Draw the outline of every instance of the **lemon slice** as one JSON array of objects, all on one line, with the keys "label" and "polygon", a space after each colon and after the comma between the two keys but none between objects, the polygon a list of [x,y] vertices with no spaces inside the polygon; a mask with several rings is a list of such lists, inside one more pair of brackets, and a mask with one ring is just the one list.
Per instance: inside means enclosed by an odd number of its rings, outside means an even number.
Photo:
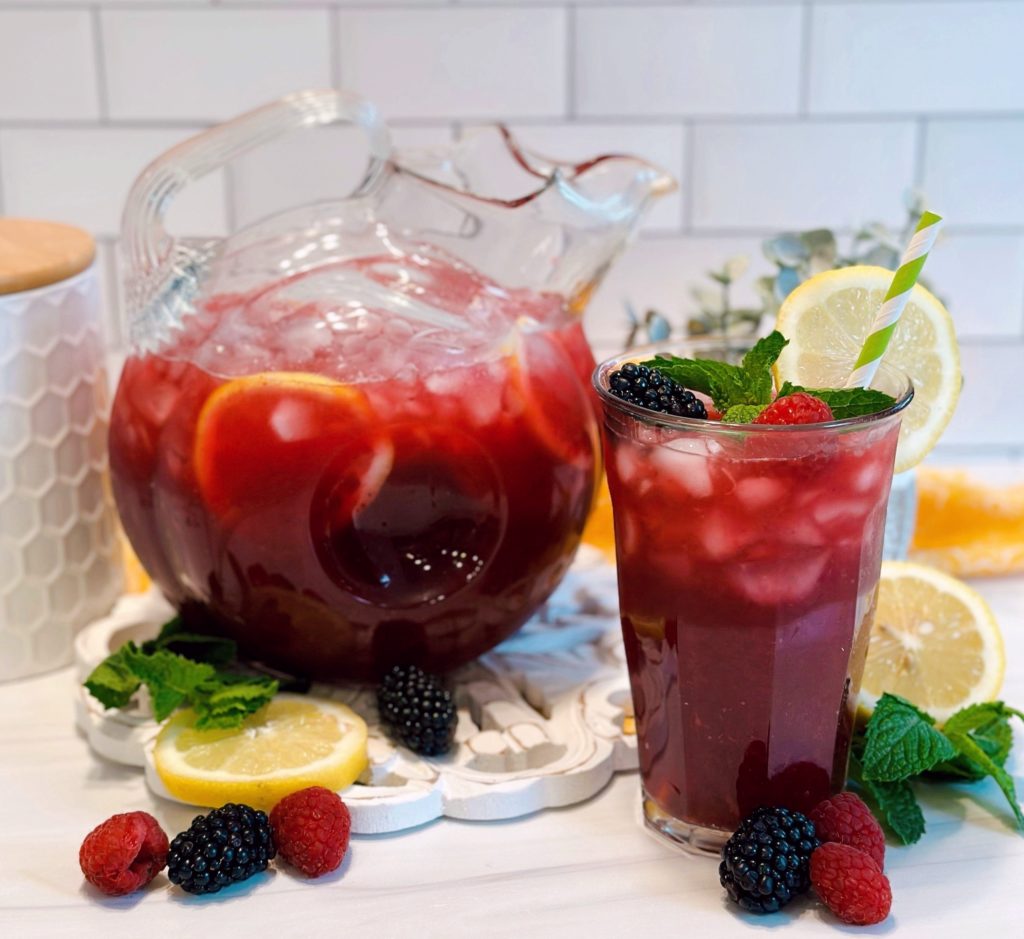
[{"label": "lemon slice", "polygon": [[941,722],[965,705],[994,699],[1001,689],[1005,668],[1004,644],[997,622],[983,598],[966,584],[936,569],[912,562],[883,562],[876,609],[861,690],[860,706],[870,712],[883,692],[898,694],[930,713]]},{"label": "lemon slice", "polygon": [[[790,340],[775,366],[777,383],[788,381],[811,388],[843,387],[892,280],[892,272],[880,267],[854,266],[818,274],[797,287],[784,301],[777,316],[777,329]],[[959,353],[952,320],[944,305],[918,284],[911,294],[882,361],[909,376],[914,385],[915,397],[903,414],[895,471],[900,472],[918,464],[933,448],[952,417],[960,393],[961,381]]]},{"label": "lemon slice", "polygon": [[391,446],[375,423],[371,407],[362,390],[319,375],[294,372],[269,372],[233,379],[213,391],[204,404],[197,420],[192,461],[201,497],[220,518],[253,515],[262,511],[293,510],[287,500],[308,498],[308,492],[316,483],[318,474],[328,470],[339,486],[352,494],[350,510],[366,505],[374,498],[391,469]]},{"label": "lemon slice", "polygon": [[240,802],[268,811],[285,795],[316,784],[337,791],[352,784],[367,765],[367,728],[365,722],[346,705],[309,696],[281,693],[235,730],[195,730],[195,714],[190,710],[181,711],[168,721],[157,736],[153,756],[156,772],[171,795],[190,804],[216,807],[228,802]]}]

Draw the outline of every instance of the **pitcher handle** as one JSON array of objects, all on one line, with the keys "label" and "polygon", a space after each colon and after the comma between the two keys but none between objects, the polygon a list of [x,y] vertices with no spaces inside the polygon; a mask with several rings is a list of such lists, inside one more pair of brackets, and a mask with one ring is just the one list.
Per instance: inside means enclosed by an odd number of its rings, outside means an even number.
[{"label": "pitcher handle", "polygon": [[351,123],[365,130],[369,143],[369,162],[366,174],[355,195],[364,194],[377,186],[386,172],[391,151],[390,136],[375,107],[370,103],[352,94],[333,90],[313,90],[295,93],[248,112],[228,122],[205,131],[182,142],[151,163],[139,176],[128,195],[122,221],[122,252],[127,264],[131,313],[135,315],[158,290],[166,275],[174,272],[175,240],[165,229],[164,219],[171,202],[183,188],[248,151],[294,130],[340,123]]}]

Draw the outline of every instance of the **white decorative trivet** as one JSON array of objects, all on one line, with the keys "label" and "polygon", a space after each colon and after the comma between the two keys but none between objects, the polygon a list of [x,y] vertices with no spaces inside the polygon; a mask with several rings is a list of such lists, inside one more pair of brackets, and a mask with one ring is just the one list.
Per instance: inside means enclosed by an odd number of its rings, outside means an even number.
[{"label": "white decorative trivet", "polygon": [[[598,792],[616,771],[636,769],[637,757],[630,694],[619,627],[614,569],[595,550],[584,547],[567,577],[541,610],[513,637],[452,676],[459,717],[455,750],[444,758],[424,758],[390,742],[380,729],[372,690],[355,686],[315,685],[312,692],[342,701],[362,715],[369,725],[369,767],[359,782],[343,792],[355,833],[381,833],[406,829],[443,816],[471,820],[504,819],[581,801]],[[107,759],[145,769],[145,781],[156,794],[172,800],[154,770],[150,754],[158,728],[142,695],[136,709],[107,710],[80,687],[75,716],[93,749]],[[122,598],[111,615],[84,628],[76,641],[76,665],[82,678],[123,641],[150,639],[174,611],[156,591]]]}]

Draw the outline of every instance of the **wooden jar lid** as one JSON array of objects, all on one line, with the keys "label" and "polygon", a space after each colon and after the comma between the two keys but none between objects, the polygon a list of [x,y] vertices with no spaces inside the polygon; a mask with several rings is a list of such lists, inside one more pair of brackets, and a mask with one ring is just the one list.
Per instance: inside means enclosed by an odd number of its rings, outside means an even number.
[{"label": "wooden jar lid", "polygon": [[92,262],[95,255],[94,239],[86,232],[74,227],[58,223],[11,218],[0,218],[0,295],[40,288],[74,276],[86,269]]}]

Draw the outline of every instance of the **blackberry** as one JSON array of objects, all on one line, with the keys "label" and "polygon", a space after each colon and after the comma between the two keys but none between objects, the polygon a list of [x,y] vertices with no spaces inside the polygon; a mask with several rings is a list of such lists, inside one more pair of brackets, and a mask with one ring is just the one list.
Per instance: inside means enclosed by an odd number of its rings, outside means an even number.
[{"label": "blackberry", "polygon": [[761,807],[746,818],[724,846],[719,871],[721,883],[733,901],[751,913],[775,913],[795,896],[806,891],[810,885],[809,865],[811,853],[819,846],[813,822],[803,814],[783,808],[767,808]]},{"label": "blackberry", "polygon": [[248,806],[230,803],[203,816],[197,816],[187,831],[178,834],[170,844],[167,873],[169,880],[189,893],[197,894],[214,893],[233,883],[243,881],[266,868],[276,852],[267,815]]},{"label": "blackberry", "polygon": [[632,363],[628,363],[611,373],[609,380],[609,390],[616,397],[649,410],[685,417],[707,419],[707,411],[702,401],[658,369]]},{"label": "blackberry", "polygon": [[444,687],[439,679],[414,666],[394,666],[384,678],[377,692],[377,702],[381,720],[388,734],[419,754],[433,756],[447,753],[453,743],[457,722],[457,714],[452,696]]}]

